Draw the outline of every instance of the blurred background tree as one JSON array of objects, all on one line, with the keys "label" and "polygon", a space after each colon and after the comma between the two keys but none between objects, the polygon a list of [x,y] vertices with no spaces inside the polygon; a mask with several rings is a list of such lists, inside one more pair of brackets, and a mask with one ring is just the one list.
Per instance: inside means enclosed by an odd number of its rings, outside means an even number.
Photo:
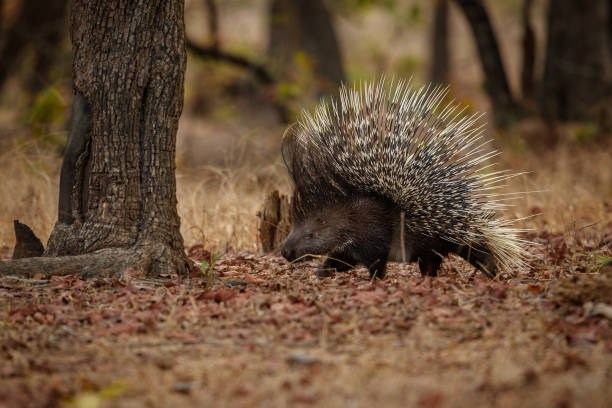
[{"label": "blurred background tree", "polygon": [[600,114],[610,118],[612,107],[612,3],[608,0],[591,0],[588,4],[569,0],[555,0],[554,7],[548,8],[548,24],[545,68],[541,80],[540,96],[541,113],[546,119],[554,121],[580,121],[596,119]]},{"label": "blurred background tree", "polygon": [[[28,70],[25,86],[32,96],[40,91],[48,84],[50,71],[56,62],[57,57],[60,53],[58,49],[61,42],[67,34],[66,23],[68,1],[64,0],[55,0],[43,1],[33,0],[25,1],[0,2],[2,22],[0,28],[2,35],[0,54],[0,87],[2,87],[9,76],[15,73],[16,69],[21,66],[25,57],[30,53],[28,61]],[[6,8],[11,9],[7,13]]]},{"label": "blurred background tree", "polygon": [[[340,83],[384,74],[406,77],[415,75],[439,84],[455,83],[463,75],[453,56],[465,45],[452,39],[455,25],[468,24],[483,75],[483,84],[497,124],[510,125],[525,116],[538,116],[550,122],[582,121],[597,122],[605,129],[610,120],[611,68],[611,6],[609,0],[593,0],[588,6],[569,0],[551,2],[544,0],[507,0],[502,4],[484,0],[448,0],[399,2],[395,0],[344,0],[336,2],[321,0],[246,0],[223,2],[212,0],[187,0],[187,20],[188,48],[193,56],[214,62],[218,72],[228,71],[219,64],[243,71],[239,76],[244,84],[238,87],[225,74],[226,90],[260,94],[282,123],[290,122],[298,110],[324,95],[335,92]],[[65,112],[53,107],[47,88],[54,87],[57,102],[63,108],[70,103],[70,93],[64,90],[70,76],[67,51],[66,9],[68,1],[62,0],[36,1],[4,0],[0,3],[0,87],[12,78],[18,78],[22,109]],[[377,42],[375,30],[361,37],[353,31],[369,29],[370,20],[382,19],[385,14],[392,23],[391,38],[419,35],[427,50],[421,55],[398,55],[398,51]],[[519,49],[520,74],[515,80],[504,58],[503,48]],[[243,32],[232,27],[231,13],[245,17],[250,12],[250,25],[257,26],[257,32]],[[520,41],[510,45],[506,32],[511,18],[513,27],[522,31]],[[366,50],[370,45],[370,60],[380,61],[370,68],[360,62],[368,55],[355,55],[354,49]],[[489,7],[495,7],[498,17],[491,19]],[[394,69],[388,62],[393,60],[404,61]],[[37,99],[36,94],[47,90],[47,97]],[[214,76],[206,87],[217,86]],[[465,24],[452,15],[464,15]],[[30,117],[48,117],[36,111]],[[549,11],[534,16],[534,9]],[[236,36],[246,37],[237,42]]]},{"label": "blurred background tree", "polygon": [[502,61],[499,47],[494,30],[486,9],[482,1],[478,0],[456,0],[456,2],[461,8],[473,32],[485,78],[485,88],[491,100],[493,107],[493,111],[499,124],[506,124],[515,115],[517,107],[513,97],[511,93],[505,67]]},{"label": "blurred background tree", "polygon": [[432,37],[430,71],[430,79],[433,83],[440,84],[444,84],[448,83],[449,77],[449,36],[448,32],[449,4],[449,0],[435,0],[432,25]]},{"label": "blurred background tree", "polygon": [[[546,56],[544,69],[538,85],[534,84],[535,37],[530,20],[531,0],[524,0],[522,16],[524,29],[523,40],[523,65],[521,82],[524,99],[532,97],[535,85],[539,87],[539,103],[537,114],[550,121],[556,122],[596,120],[598,116],[609,117],[612,109],[612,38],[609,33],[612,22],[612,3],[605,0],[597,0],[587,4],[566,0],[551,2],[548,7]],[[483,2],[479,0],[457,0],[473,30],[486,80],[486,87],[499,123],[506,124],[508,115],[517,114],[516,100],[512,95],[493,29]]]},{"label": "blurred background tree", "polygon": [[295,77],[306,70],[314,76],[314,84],[319,91],[326,93],[334,93],[342,82],[346,81],[340,48],[335,32],[331,15],[323,0],[270,0],[268,54],[270,62],[274,67],[278,77],[295,82]]}]

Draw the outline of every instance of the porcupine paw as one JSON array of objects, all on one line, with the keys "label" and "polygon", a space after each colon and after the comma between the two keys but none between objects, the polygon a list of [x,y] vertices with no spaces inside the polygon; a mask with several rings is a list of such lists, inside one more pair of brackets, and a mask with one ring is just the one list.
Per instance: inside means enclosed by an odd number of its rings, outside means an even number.
[{"label": "porcupine paw", "polygon": [[437,259],[419,258],[418,261],[420,271],[422,276],[429,276],[434,277],[438,276],[438,271],[440,267],[442,259]]},{"label": "porcupine paw", "polygon": [[336,271],[337,272],[335,268],[327,268],[322,265],[321,265],[317,268],[316,273],[317,277],[321,278],[330,277],[334,275]]},{"label": "porcupine paw", "polygon": [[352,268],[352,264],[346,261],[337,258],[332,255],[329,256],[317,269],[316,273],[318,277],[328,277],[332,276],[336,272],[343,272],[348,270]]},{"label": "porcupine paw", "polygon": [[370,263],[369,269],[368,267],[370,274],[370,279],[379,279],[381,280],[385,278],[386,274],[386,261],[383,261],[379,259],[378,259],[371,264]]}]

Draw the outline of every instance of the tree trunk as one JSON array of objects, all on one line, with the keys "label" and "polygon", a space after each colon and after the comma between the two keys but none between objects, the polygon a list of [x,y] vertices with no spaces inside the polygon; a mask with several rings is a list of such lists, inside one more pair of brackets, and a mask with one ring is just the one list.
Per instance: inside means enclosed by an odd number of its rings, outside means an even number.
[{"label": "tree trunk", "polygon": [[304,52],[314,64],[314,73],[320,89],[325,92],[335,92],[345,78],[340,49],[333,26],[332,19],[322,0],[271,0],[270,11],[269,51],[273,64],[283,78],[290,78],[296,73],[295,58],[299,52]]},{"label": "tree trunk", "polygon": [[448,24],[449,4],[449,0],[436,0],[435,4],[432,41],[432,58],[430,78],[433,83],[440,84],[448,84],[449,47],[448,34]]},{"label": "tree trunk", "polygon": [[290,233],[292,223],[291,216],[291,208],[289,200],[286,195],[279,194],[278,190],[275,190],[267,197],[262,208],[257,214],[260,219],[258,231],[258,236],[261,243],[263,252],[267,253],[278,249]]},{"label": "tree trunk", "polygon": [[[59,256],[56,269],[90,264],[87,275],[94,276],[97,268],[102,274],[123,272],[127,267],[139,268],[149,274],[186,273],[188,266],[179,229],[180,223],[176,208],[175,165],[175,149],[178,120],[182,110],[185,63],[183,2],[160,0],[145,3],[109,0],[102,2],[72,2],[71,35],[73,46],[73,75],[75,95],[71,130],[61,172],[58,220],[49,240],[45,256]],[[14,270],[20,270],[19,265],[13,264]],[[46,263],[45,267],[55,269]]]},{"label": "tree trunk", "polygon": [[215,0],[205,0],[206,5],[208,14],[208,23],[210,42],[211,46],[214,50],[218,50],[220,46],[219,30],[218,23],[218,9]]},{"label": "tree trunk", "polygon": [[4,29],[5,31],[4,22],[5,17],[4,14],[4,0],[0,0],[0,47],[4,46],[3,45],[4,39]]},{"label": "tree trunk", "polygon": [[487,12],[481,0],[456,0],[466,17],[474,35],[485,77],[485,86],[492,103],[497,122],[503,124],[507,122],[509,118],[516,114],[516,107],[511,93],[506,74],[501,57],[498,44]]},{"label": "tree trunk", "polygon": [[545,66],[540,89],[540,104],[543,115],[549,120],[558,121],[590,120],[601,113],[597,109],[608,109],[608,116],[612,105],[612,47],[610,40],[612,5],[611,0],[591,0],[588,5],[574,0],[556,0],[550,3],[548,13],[548,39]]},{"label": "tree trunk", "polygon": [[527,99],[533,97],[534,86],[535,64],[536,41],[535,32],[531,23],[531,12],[533,4],[533,0],[524,0],[522,11],[523,34],[522,43],[522,59],[521,86],[522,96]]}]

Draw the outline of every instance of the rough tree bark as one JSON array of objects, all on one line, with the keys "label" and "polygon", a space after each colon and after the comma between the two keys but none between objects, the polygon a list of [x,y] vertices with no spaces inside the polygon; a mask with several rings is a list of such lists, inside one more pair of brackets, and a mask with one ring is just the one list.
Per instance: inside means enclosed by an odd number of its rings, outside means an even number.
[{"label": "rough tree bark", "polygon": [[598,109],[610,110],[612,106],[612,48],[610,32],[612,24],[612,2],[608,0],[591,0],[587,6],[582,2],[571,0],[556,0],[550,3],[548,13],[548,37],[545,66],[540,89],[540,105],[545,118],[555,121],[592,120],[597,115],[603,114]]},{"label": "rough tree bark", "polygon": [[503,124],[507,122],[509,117],[513,117],[516,114],[517,108],[511,93],[507,77],[502,60],[498,45],[490,19],[484,5],[481,0],[455,0],[462,10],[473,32],[485,77],[485,85],[493,106],[496,120],[499,124]]},{"label": "rough tree bark", "polygon": [[440,84],[444,84],[448,83],[449,57],[448,24],[449,4],[449,0],[435,0],[432,39],[432,58],[430,78],[433,83]]},{"label": "rough tree bark", "polygon": [[154,0],[146,3],[109,0],[102,2],[72,2],[71,35],[73,46],[73,75],[75,95],[71,130],[61,172],[58,220],[52,232],[44,258],[8,262],[0,265],[0,272],[28,272],[28,268],[44,267],[43,273],[82,273],[88,276],[103,274],[119,274],[129,267],[138,268],[151,275],[163,273],[186,273],[188,266],[179,229],[180,222],[176,207],[175,160],[176,133],[183,102],[183,88],[186,59],[184,41],[183,1]]},{"label": "rough tree bark", "polygon": [[322,0],[272,0],[270,6],[269,54],[281,77],[286,78],[291,76],[296,52],[303,51],[314,61],[314,72],[320,89],[325,92],[335,92],[345,78],[340,49],[334,29],[331,16]]}]

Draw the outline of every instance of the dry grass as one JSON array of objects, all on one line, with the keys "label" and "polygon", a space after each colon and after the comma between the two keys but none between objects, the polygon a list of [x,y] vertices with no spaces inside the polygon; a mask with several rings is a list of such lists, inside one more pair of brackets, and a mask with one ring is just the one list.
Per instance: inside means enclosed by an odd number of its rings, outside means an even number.
[{"label": "dry grass", "polygon": [[0,157],[0,173],[2,177],[0,184],[0,246],[14,246],[13,220],[18,219],[32,227],[34,232],[45,242],[49,236],[57,217],[57,203],[59,187],[59,170],[61,163],[57,155],[36,149],[33,145],[19,146],[15,144],[4,149]]},{"label": "dry grass", "polygon": [[[506,191],[539,191],[527,195],[508,211],[507,216],[524,217],[538,213],[539,215],[523,222],[523,226],[540,231],[569,232],[596,224],[603,226],[611,219],[612,203],[612,173],[609,169],[612,148],[609,143],[587,144],[565,142],[544,152],[516,152],[508,145],[499,147],[504,151],[500,166],[531,172],[512,181]],[[280,160],[267,163],[237,167],[201,167],[196,169],[180,168],[177,175],[177,193],[183,233],[186,245],[201,243],[215,251],[224,251],[227,247],[253,252],[257,251],[257,212],[266,194],[275,188],[288,191],[289,183]],[[39,150],[32,145],[19,146],[12,143],[0,156],[0,172],[3,176],[0,187],[0,246],[14,246],[12,220],[17,219],[29,224],[45,243],[56,219],[60,159],[58,155]]]},{"label": "dry grass", "polygon": [[[177,185],[178,208],[182,223],[181,229],[187,245],[201,243],[215,252],[221,252],[230,247],[253,252],[257,251],[257,212],[266,195],[276,187],[288,192],[289,182],[280,163],[273,162],[266,165],[231,168],[205,166],[194,169],[178,170]],[[58,155],[36,149],[32,145],[20,146],[13,144],[0,155],[0,172],[3,176],[0,188],[0,246],[14,247],[13,219],[18,219],[31,227],[45,244],[57,218],[57,199],[61,161]]]},{"label": "dry grass", "polygon": [[218,168],[204,168],[184,174],[178,173],[177,184],[178,207],[182,223],[182,233],[187,245],[201,243],[214,252],[223,252],[229,248],[256,252],[258,248],[257,234],[258,212],[267,194],[274,189],[288,190],[288,179],[284,174],[280,164],[273,164],[251,168],[228,169]]},{"label": "dry grass", "polygon": [[541,214],[524,223],[529,227],[538,230],[547,230],[553,232],[560,232],[576,228],[584,228],[596,223],[604,226],[610,219],[612,208],[612,172],[609,167],[612,148],[610,142],[586,145],[568,142],[552,148],[545,152],[529,152],[522,154],[507,152],[503,157],[511,168],[531,172],[513,181],[509,189],[511,191],[534,191],[518,201],[515,209],[516,215],[520,217],[536,214]]}]

